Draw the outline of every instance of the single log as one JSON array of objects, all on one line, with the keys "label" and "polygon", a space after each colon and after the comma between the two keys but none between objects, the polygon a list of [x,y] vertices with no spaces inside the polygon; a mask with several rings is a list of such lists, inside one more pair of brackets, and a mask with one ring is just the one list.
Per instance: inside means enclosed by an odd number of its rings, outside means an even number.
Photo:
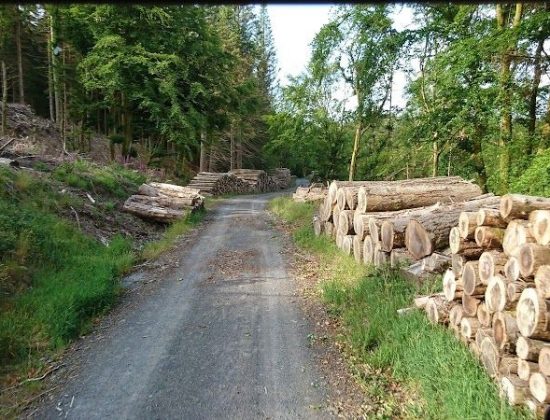
[{"label": "single log", "polygon": [[478,297],[471,296],[463,294],[462,299],[463,315],[469,317],[475,317],[477,313],[477,309],[481,301]]},{"label": "single log", "polygon": [[477,226],[489,226],[501,228],[507,228],[508,222],[502,218],[500,214],[500,210],[496,209],[488,208],[482,208],[478,210],[476,222]]},{"label": "single log", "polygon": [[498,197],[492,196],[460,203],[456,203],[452,205],[440,206],[414,218],[408,223],[405,233],[405,240],[406,246],[412,256],[418,259],[431,254],[434,250],[446,247],[449,243],[449,234],[451,229],[456,223],[460,212],[476,210],[482,206],[486,207],[498,205]]},{"label": "single log", "polygon": [[368,196],[367,189],[363,186],[362,186],[358,188],[357,201],[357,205],[356,209],[361,212],[366,213],[367,209],[367,194]]},{"label": "single log", "polygon": [[550,405],[541,403],[537,401],[533,398],[527,398],[524,404],[528,411],[532,413],[535,418],[539,418],[546,419],[550,418]]},{"label": "single log", "polygon": [[[363,222],[364,218],[369,217],[364,213],[363,213],[356,209],[354,212],[353,221],[353,226],[355,234],[361,237],[361,240],[364,240],[364,238],[368,233],[368,229],[367,227],[367,232],[363,232],[364,228],[363,227]],[[368,218],[366,222],[368,226]]]},{"label": "single log", "polygon": [[422,296],[418,296],[414,299],[413,303],[415,307],[421,309],[425,309],[426,306],[430,299],[434,297],[434,296],[439,297],[443,295],[441,294],[435,294],[437,295]]},{"label": "single log", "polygon": [[519,253],[519,264],[521,276],[528,277],[534,275],[535,271],[541,266],[550,264],[550,247],[548,247],[534,243],[528,243],[521,246]]},{"label": "single log", "polygon": [[363,262],[363,240],[358,235],[354,235],[353,240],[353,252],[356,262],[361,263]]},{"label": "single log", "polygon": [[352,255],[353,251],[353,247],[354,235],[343,235],[341,248],[343,252],[347,255]]},{"label": "single log", "polygon": [[402,266],[410,264],[413,260],[406,248],[396,248],[391,250],[390,257],[390,266],[393,268],[398,268]]},{"label": "single log", "polygon": [[149,219],[164,223],[169,223],[182,218],[189,213],[192,209],[175,209],[150,203],[144,204],[139,197],[145,197],[149,199],[155,199],[155,197],[139,196],[134,195],[128,198],[123,206],[123,210],[145,219]]},{"label": "single log", "polygon": [[324,222],[324,229],[323,229],[326,236],[331,237],[332,237],[335,235],[335,231],[334,226],[332,222]]},{"label": "single log", "polygon": [[363,260],[364,264],[369,265],[373,264],[374,260],[374,249],[375,245],[370,235],[367,235],[363,243]]},{"label": "single log", "polygon": [[451,263],[451,257],[443,253],[436,252],[426,257],[421,260],[421,266],[422,270],[427,272],[440,274],[446,271],[450,267]]},{"label": "single log", "polygon": [[487,249],[502,249],[502,243],[505,231],[504,229],[494,227],[480,226],[475,229],[475,241],[478,246]]},{"label": "single log", "polygon": [[503,276],[497,274],[490,279],[485,292],[485,303],[488,311],[491,313],[499,312],[509,308],[510,306],[507,297],[507,284]]},{"label": "single log", "polygon": [[487,328],[491,327],[492,321],[492,315],[487,309],[486,305],[484,302],[480,303],[477,309],[477,316],[479,321],[482,326]]},{"label": "single log", "polygon": [[336,234],[336,238],[335,240],[336,244],[339,249],[342,249],[343,243],[343,239],[345,235],[338,229]]},{"label": "single log", "polygon": [[538,363],[540,372],[547,376],[550,376],[550,347],[542,347],[539,353]]},{"label": "single log", "polygon": [[530,212],[537,210],[550,210],[550,198],[523,195],[519,194],[508,194],[501,197],[500,210],[501,216],[505,219],[510,219],[514,218],[527,219]]},{"label": "single log", "polygon": [[513,282],[519,279],[520,275],[519,262],[517,258],[515,257],[510,257],[506,263],[504,267],[504,274],[508,281]]},{"label": "single log", "polygon": [[531,224],[531,232],[535,239],[538,244],[543,245],[550,245],[550,210],[536,210],[531,212],[529,216],[529,221]]},{"label": "single log", "polygon": [[517,305],[516,314],[517,322],[520,333],[524,336],[537,339],[550,340],[550,306],[549,302],[540,296],[535,288],[526,288],[522,293]]},{"label": "single log", "polygon": [[380,242],[380,226],[382,222],[381,220],[375,217],[371,217],[368,221],[369,231],[370,236],[377,242]]},{"label": "single log", "polygon": [[517,360],[518,365],[517,369],[518,377],[523,380],[528,381],[531,374],[535,373],[540,371],[538,363],[533,362],[522,359],[518,357],[518,362]]},{"label": "single log", "polygon": [[350,210],[350,209],[347,204],[346,199],[346,188],[350,188],[348,187],[342,187],[337,190],[336,200],[337,204],[341,210]]},{"label": "single log", "polygon": [[342,189],[344,190],[347,207],[351,210],[355,210],[357,208],[358,188],[350,187],[346,187]]},{"label": "single log", "polygon": [[313,224],[314,232],[315,236],[320,236],[323,232],[324,228],[324,224],[323,224],[318,216],[314,216],[313,219]]},{"label": "single log", "polygon": [[541,265],[537,270],[535,276],[535,283],[538,292],[542,297],[546,299],[550,299],[550,265]]},{"label": "single log", "polygon": [[374,264],[375,266],[380,267],[384,265],[389,263],[389,253],[386,252],[381,249],[380,243],[375,244],[374,253]]},{"label": "single log", "polygon": [[339,230],[341,230],[343,234],[348,235],[354,234],[353,226],[353,222],[354,210],[342,210],[339,215],[338,222],[338,226]]},{"label": "single log", "polygon": [[493,337],[486,337],[482,339],[480,350],[480,356],[482,363],[490,376],[495,377],[498,373],[498,368],[500,361],[500,352],[497,346]]},{"label": "single log", "polygon": [[[513,406],[524,404],[526,400],[530,397],[529,385],[527,381],[520,379],[518,375],[515,375],[510,373],[502,377],[500,383],[500,387],[508,403]],[[517,369],[517,361],[516,363],[516,371]]]},{"label": "single log", "polygon": [[482,284],[488,284],[490,279],[497,274],[503,273],[505,265],[507,261],[506,255],[500,252],[496,251],[485,251],[480,257],[478,264],[478,273]]},{"label": "single log", "polygon": [[458,227],[457,225],[458,230],[459,238],[466,239],[473,239],[475,230],[477,226],[477,217],[478,211],[464,211],[460,213],[458,221]]},{"label": "single log", "polygon": [[464,256],[457,254],[453,254],[451,257],[452,264],[451,265],[453,271],[455,275],[456,276],[460,276],[462,275],[464,266],[467,260]]},{"label": "single log", "polygon": [[334,205],[332,209],[332,220],[336,229],[339,230],[339,218],[341,210],[340,209],[338,205]]},{"label": "single log", "polygon": [[517,357],[505,354],[501,358],[499,365],[499,374],[506,376],[514,374],[517,374],[517,370],[518,366]]},{"label": "single log", "polygon": [[513,313],[507,312],[496,312],[493,317],[492,326],[493,324],[493,336],[498,347],[503,350],[509,352],[515,352],[515,347],[519,333],[517,322]]},{"label": "single log", "polygon": [[143,206],[161,207],[176,210],[180,210],[185,209],[192,210],[195,208],[199,208],[203,206],[203,197],[197,194],[196,195],[182,198],[165,196],[156,196],[156,197],[141,195],[132,195],[124,205],[129,208],[137,204],[140,208]]},{"label": "single log", "polygon": [[505,232],[502,244],[502,247],[506,255],[510,257],[519,255],[519,250],[521,246],[527,243],[534,243],[535,239],[532,235],[529,222],[525,220],[512,220],[508,225]]},{"label": "single log", "polygon": [[550,343],[538,340],[528,338],[520,335],[516,342],[516,353],[519,358],[530,361],[538,363],[538,359],[542,348],[550,348]]},{"label": "single log", "polygon": [[529,388],[533,396],[537,401],[546,403],[550,402],[550,379],[548,378],[540,372],[537,372],[532,374],[529,380]]},{"label": "single log", "polygon": [[479,276],[478,261],[468,261],[464,266],[462,275],[462,279],[464,286],[464,293],[468,295],[476,295],[483,294],[486,289],[486,285],[483,284]]},{"label": "single log", "polygon": [[469,340],[475,339],[475,335],[480,326],[479,320],[475,317],[463,317],[461,320],[461,334]]},{"label": "single log", "polygon": [[477,329],[475,336],[475,341],[479,349],[480,347],[481,349],[481,344],[484,338],[487,337],[492,337],[493,332],[491,328],[485,328],[481,327]]},{"label": "single log", "polygon": [[463,285],[461,280],[457,280],[452,270],[448,269],[445,273],[442,280],[443,284],[443,293],[445,297],[448,302],[452,302],[454,300],[462,298]]},{"label": "single log", "polygon": [[480,350],[475,340],[468,342],[468,346],[471,352],[478,358],[479,358],[480,354]]},{"label": "single log", "polygon": [[[200,193],[198,189],[187,186],[186,187],[165,183],[151,182],[148,184],[143,184],[151,187],[156,190],[156,192],[166,196],[180,197],[185,196],[198,194]],[[140,191],[139,194],[150,195]],[[150,189],[149,192],[153,192]]]},{"label": "single log", "polygon": [[460,232],[458,227],[454,227],[450,230],[449,237],[449,246],[452,254],[466,254],[470,259],[474,258],[478,258],[484,251],[475,241],[470,240],[466,240],[460,237]]},{"label": "single log", "polygon": [[522,280],[518,280],[513,282],[509,282],[507,285],[507,300],[512,303],[518,302],[524,289],[530,287],[535,287],[535,283],[531,282],[527,282]]},{"label": "single log", "polygon": [[460,325],[463,316],[463,312],[462,305],[459,303],[453,303],[453,304],[449,312],[449,324],[452,325]]},{"label": "single log", "polygon": [[426,304],[425,309],[429,321],[435,324],[447,324],[449,321],[449,312],[452,306],[446,299],[440,296],[432,296]]}]

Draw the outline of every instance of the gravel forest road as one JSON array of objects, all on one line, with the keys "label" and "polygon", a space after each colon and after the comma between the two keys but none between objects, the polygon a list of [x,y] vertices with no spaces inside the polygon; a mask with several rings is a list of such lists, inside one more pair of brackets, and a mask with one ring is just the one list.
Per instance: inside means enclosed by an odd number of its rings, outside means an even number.
[{"label": "gravel forest road", "polygon": [[327,406],[327,385],[316,365],[313,351],[308,346],[309,323],[299,307],[294,281],[287,271],[281,235],[271,227],[266,204],[276,193],[225,199],[208,217],[209,221],[187,247],[171,252],[180,263],[162,278],[138,305],[129,305],[119,310],[111,325],[78,352],[79,363],[64,384],[32,414],[32,418],[117,419],[258,419],[330,418]]}]

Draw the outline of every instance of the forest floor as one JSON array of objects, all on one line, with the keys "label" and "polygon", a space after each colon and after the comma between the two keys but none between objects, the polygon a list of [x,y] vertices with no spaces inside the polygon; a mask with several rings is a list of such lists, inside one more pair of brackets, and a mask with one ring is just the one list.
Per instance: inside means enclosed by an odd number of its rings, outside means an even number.
[{"label": "forest floor", "polygon": [[331,323],[324,315],[320,305],[312,300],[303,278],[296,279],[293,274],[293,247],[288,235],[275,228],[276,222],[266,210],[266,202],[276,194],[232,198],[221,201],[194,233],[180,238],[173,249],[162,255],[154,264],[132,274],[122,281],[129,289],[118,306],[100,322],[91,334],[75,342],[68,351],[62,367],[45,379],[44,389],[51,389],[39,404],[28,409],[23,415],[35,418],[212,418],[312,418],[358,417],[365,397],[348,371],[340,353],[329,338]]}]

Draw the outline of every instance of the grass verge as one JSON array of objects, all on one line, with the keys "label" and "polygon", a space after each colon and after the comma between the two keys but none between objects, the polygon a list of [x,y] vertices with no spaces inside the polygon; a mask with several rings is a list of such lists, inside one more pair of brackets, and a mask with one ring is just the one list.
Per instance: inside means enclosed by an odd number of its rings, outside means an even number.
[{"label": "grass verge", "polygon": [[[468,349],[445,328],[431,325],[420,311],[413,312],[406,316],[397,316],[396,309],[411,306],[414,295],[433,289],[434,285],[423,285],[423,291],[390,270],[370,270],[339,251],[332,241],[323,236],[315,238],[310,222],[316,207],[310,204],[295,203],[288,197],[279,197],[271,201],[270,208],[276,215],[289,224],[296,245],[316,256],[319,263],[319,291],[331,315],[338,318],[342,323],[341,339],[345,342],[349,360],[355,365],[366,364],[369,371],[378,373],[360,377],[369,393],[381,394],[375,400],[381,402],[377,414],[383,417],[401,417],[445,419],[509,419],[530,418],[526,412],[511,408],[499,398],[497,388]],[[388,393],[390,381],[396,381],[408,390],[409,398],[403,398],[397,402]]]}]

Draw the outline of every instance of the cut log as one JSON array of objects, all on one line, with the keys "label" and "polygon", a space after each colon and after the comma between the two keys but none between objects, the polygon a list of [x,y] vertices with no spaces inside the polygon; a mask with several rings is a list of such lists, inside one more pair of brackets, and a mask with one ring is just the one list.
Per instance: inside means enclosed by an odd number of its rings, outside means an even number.
[{"label": "cut log", "polygon": [[131,213],[145,219],[149,219],[164,223],[169,223],[182,218],[191,212],[194,208],[188,207],[177,209],[162,205],[166,204],[165,200],[171,200],[157,197],[153,197],[138,195],[133,195],[127,199],[123,206],[123,211]]},{"label": "cut log", "polygon": [[506,376],[512,375],[516,375],[518,366],[517,357],[505,354],[501,358],[499,365],[499,374]]},{"label": "cut log", "polygon": [[497,274],[490,279],[485,292],[485,303],[488,311],[491,313],[499,312],[509,308],[510,304],[508,303],[507,294],[507,284],[503,276]]},{"label": "cut log", "polygon": [[139,187],[138,192],[139,195],[144,195],[152,197],[167,197],[186,198],[190,198],[194,197],[199,194],[199,189],[188,187],[183,187],[175,185],[163,183],[152,182],[148,184],[143,184]]},{"label": "cut log", "polygon": [[332,209],[332,220],[336,230],[338,231],[339,229],[339,216],[341,211],[337,204]]},{"label": "cut log", "polygon": [[538,359],[542,348],[550,348],[550,343],[534,339],[531,339],[520,335],[516,342],[516,353],[519,358],[530,361],[538,363]]},{"label": "cut log", "polygon": [[354,236],[356,235],[343,235],[342,240],[342,244],[341,248],[343,252],[347,255],[352,255],[353,253],[353,246]]},{"label": "cut log", "polygon": [[452,227],[456,225],[459,214],[463,211],[471,211],[476,210],[481,207],[494,206],[498,205],[498,197],[493,196],[445,206],[440,206],[414,218],[408,223],[405,233],[405,240],[406,246],[412,256],[418,259],[431,254],[435,250],[445,248],[449,243],[449,234]]},{"label": "cut log", "polygon": [[538,244],[543,245],[550,245],[550,210],[536,210],[531,212],[529,216],[529,220],[531,225],[531,232],[535,239]]},{"label": "cut log", "polygon": [[529,380],[529,388],[533,396],[537,401],[546,403],[550,402],[550,379],[538,371],[537,373],[532,374]]},{"label": "cut log", "polygon": [[486,328],[491,327],[492,323],[492,314],[488,311],[486,306],[484,302],[480,303],[477,309],[477,317],[481,325]]},{"label": "cut log", "polygon": [[509,282],[513,282],[519,279],[520,275],[519,262],[517,258],[515,257],[510,257],[506,263],[504,267],[504,272],[505,276]]},{"label": "cut log", "polygon": [[452,270],[447,270],[443,277],[443,293],[445,297],[448,302],[452,302],[454,300],[462,298],[462,294],[463,286],[462,281],[457,280]]},{"label": "cut log", "polygon": [[529,243],[521,246],[519,253],[519,265],[521,276],[528,277],[534,275],[535,271],[541,266],[550,264],[550,247],[548,247],[534,243]]},{"label": "cut log", "polygon": [[338,222],[338,226],[339,230],[341,230],[344,235],[350,235],[355,233],[353,229],[353,222],[354,210],[342,210],[339,215]]},{"label": "cut log", "polygon": [[[421,309],[425,309],[425,307],[429,301],[433,296],[433,295],[429,296],[418,296],[414,299],[413,303],[415,307]],[[439,296],[441,295],[437,295],[435,296]]]},{"label": "cut log", "polygon": [[524,405],[528,411],[532,413],[534,417],[539,418],[546,419],[550,418],[550,405],[541,403],[537,401],[533,398],[530,398],[525,401]]},{"label": "cut log", "polygon": [[466,339],[470,340],[474,339],[477,331],[480,327],[480,324],[477,317],[463,317],[461,320],[461,333]]},{"label": "cut log", "polygon": [[504,272],[504,267],[507,261],[506,255],[501,252],[495,251],[485,251],[480,257],[478,264],[478,271],[479,277],[482,283],[488,285],[490,278],[496,275]]},{"label": "cut log", "polygon": [[350,187],[345,187],[344,190],[347,207],[351,210],[355,210],[357,208],[358,188]]},{"label": "cut log", "polygon": [[459,254],[464,255],[470,259],[477,258],[485,251],[474,241],[470,240],[466,240],[460,237],[459,227],[454,227],[450,230],[449,237],[449,246],[452,254]]},{"label": "cut log", "polygon": [[540,372],[547,376],[550,376],[550,347],[542,347],[539,353],[538,363]]},{"label": "cut log", "polygon": [[380,243],[375,244],[374,253],[374,264],[376,267],[380,267],[385,265],[389,263],[389,253],[386,252],[381,249]]},{"label": "cut log", "polygon": [[363,243],[363,260],[364,264],[369,265],[373,264],[374,260],[374,251],[375,245],[370,235],[367,235]]},{"label": "cut log", "polygon": [[492,337],[493,332],[491,328],[486,328],[480,327],[476,332],[475,337],[475,341],[479,349],[480,347],[481,349],[481,344],[484,338],[487,337]]},{"label": "cut log", "polygon": [[434,252],[434,253],[426,257],[421,260],[421,266],[422,270],[427,272],[440,274],[445,272],[449,268],[451,264],[451,257],[444,253]]},{"label": "cut log", "polygon": [[350,209],[347,204],[346,199],[346,189],[350,187],[342,187],[337,190],[336,200],[337,204],[341,210],[350,210]]},{"label": "cut log", "polygon": [[474,339],[473,341],[468,342],[468,346],[470,350],[474,355],[478,359],[480,355],[480,351],[478,346]]},{"label": "cut log", "polygon": [[451,257],[452,264],[451,265],[453,271],[455,275],[456,276],[460,276],[462,275],[464,266],[467,260],[464,256],[457,254],[453,254]]},{"label": "cut log", "polygon": [[[354,210],[353,225],[355,234],[359,236],[363,241],[368,232],[368,216],[364,213]],[[365,228],[366,225],[366,230]]]},{"label": "cut log", "polygon": [[323,224],[318,216],[314,216],[313,219],[313,224],[314,232],[315,236],[320,236],[323,232],[324,228],[324,224]]},{"label": "cut log", "polygon": [[507,226],[503,240],[502,246],[505,253],[508,257],[518,256],[520,247],[527,243],[534,243],[535,239],[532,235],[529,222],[525,220],[512,220]]},{"label": "cut log", "polygon": [[336,234],[336,238],[335,240],[336,246],[340,249],[342,249],[343,243],[343,239],[345,235],[338,229]]},{"label": "cut log", "polygon": [[494,338],[490,337],[484,337],[481,343],[480,352],[480,357],[483,365],[488,373],[491,377],[495,377],[498,373],[498,368],[500,361],[500,352],[494,340]]},{"label": "cut log", "polygon": [[[513,406],[524,404],[526,400],[530,397],[529,384],[527,381],[520,379],[518,375],[508,374],[501,378],[500,387],[508,403]],[[517,371],[517,365],[516,368]]]},{"label": "cut log", "polygon": [[502,218],[500,214],[500,210],[494,209],[483,208],[478,210],[476,222],[478,226],[489,226],[503,228],[507,228],[508,222]]},{"label": "cut log", "polygon": [[325,235],[329,237],[333,237],[335,235],[335,231],[334,226],[332,222],[324,222],[324,231]]},{"label": "cut log", "polygon": [[466,239],[474,239],[474,235],[477,224],[476,219],[477,221],[477,211],[472,212],[468,211],[462,211],[459,216],[457,229],[458,229],[459,238]]},{"label": "cut log", "polygon": [[550,265],[541,265],[537,270],[535,276],[535,284],[537,288],[538,293],[545,299],[550,299]]},{"label": "cut log", "polygon": [[447,324],[449,321],[449,312],[452,306],[451,303],[441,296],[432,296],[426,304],[425,309],[429,321],[435,324]]},{"label": "cut log", "polygon": [[454,303],[451,308],[449,312],[449,323],[452,325],[457,325],[459,326],[463,316],[463,312],[462,305],[458,303]]},{"label": "cut log", "polygon": [[396,248],[391,251],[390,256],[390,266],[393,268],[398,268],[402,266],[409,265],[413,260],[406,248]]},{"label": "cut log", "polygon": [[464,286],[464,293],[468,295],[477,295],[485,293],[486,287],[482,282],[479,276],[478,261],[468,261],[464,266],[462,275],[462,279]]},{"label": "cut log", "polygon": [[363,262],[363,240],[358,235],[354,235],[353,240],[353,252],[356,262],[361,263]]},{"label": "cut log", "polygon": [[367,189],[362,186],[358,188],[357,201],[357,205],[356,209],[361,212],[366,213],[367,211],[367,194],[368,196]]},{"label": "cut log", "polygon": [[475,229],[475,241],[478,246],[487,249],[502,249],[502,243],[505,231],[504,229],[494,227],[480,226]]},{"label": "cut log", "polygon": [[509,282],[507,285],[507,298],[509,302],[514,303],[518,302],[524,289],[530,287],[535,287],[535,283],[531,282],[527,282],[522,280],[520,280],[513,282]]},{"label": "cut log", "polygon": [[507,352],[515,352],[515,347],[519,333],[516,320],[514,314],[507,312],[496,312],[493,317],[493,337],[498,348]]},{"label": "cut log", "polygon": [[466,295],[464,294],[462,297],[463,316],[471,317],[475,317],[477,313],[477,309],[481,301],[478,297]]},{"label": "cut log", "polygon": [[533,362],[525,360],[522,359],[518,357],[518,366],[517,368],[518,372],[518,377],[523,380],[528,381],[530,377],[530,375],[534,373],[539,372],[539,367],[538,363]]},{"label": "cut log", "polygon": [[537,293],[536,289],[530,288],[526,288],[522,293],[517,305],[516,314],[518,328],[523,336],[537,339],[550,340],[550,304]]},{"label": "cut log", "polygon": [[501,216],[505,219],[510,219],[514,218],[527,219],[530,212],[537,210],[550,210],[550,198],[530,196],[518,194],[508,194],[501,197],[500,210]]}]

